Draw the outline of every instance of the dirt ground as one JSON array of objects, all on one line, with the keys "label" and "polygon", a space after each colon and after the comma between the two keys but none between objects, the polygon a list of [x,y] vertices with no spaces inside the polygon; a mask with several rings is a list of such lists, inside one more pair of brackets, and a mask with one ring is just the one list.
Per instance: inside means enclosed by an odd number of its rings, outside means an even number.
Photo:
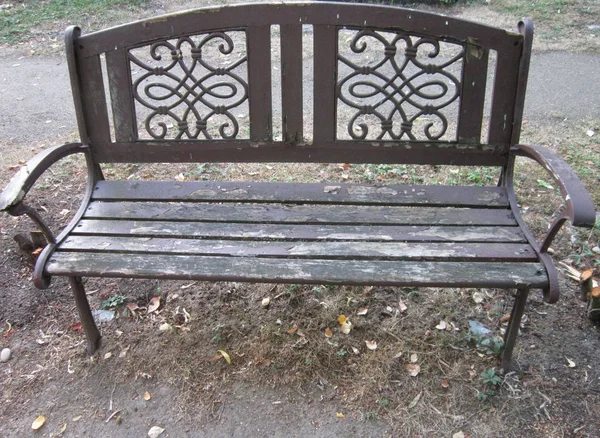
[{"label": "dirt ground", "polygon": [[[78,317],[66,281],[56,277],[48,290],[36,290],[32,283],[31,248],[21,252],[13,236],[34,230],[28,220],[1,215],[0,226],[0,348],[11,347],[13,358],[0,365],[0,436],[145,436],[153,425],[166,429],[161,436],[182,437],[353,436],[600,437],[600,339],[598,327],[589,322],[575,282],[561,276],[562,296],[558,304],[547,306],[536,292],[530,298],[515,355],[520,372],[502,376],[500,385],[485,385],[480,374],[499,365],[497,357],[468,343],[469,321],[478,321],[501,337],[504,316],[512,304],[511,291],[312,286],[131,280],[87,280],[86,287],[93,310],[112,297],[125,297],[133,312],[124,303],[116,307],[116,318],[100,326],[104,344],[96,355],[87,358]],[[0,172],[0,187],[4,187],[21,162],[43,147],[77,139],[62,53],[29,56],[30,47],[44,43],[39,39],[16,47],[0,48],[3,66]],[[537,47],[544,66],[535,82],[569,87],[552,74],[553,64],[570,65],[581,74],[577,82],[589,88],[587,112],[568,98],[572,89],[561,90],[549,97],[544,87],[531,87],[522,139],[556,148],[578,167],[597,204],[600,200],[596,173],[600,157],[600,111],[592,82],[586,83],[599,61],[596,54],[542,53],[547,47]],[[296,178],[307,181],[437,180],[461,175],[470,182],[488,182],[493,177],[481,172],[441,174],[437,169],[390,169],[374,166],[311,165],[302,167],[221,165],[183,166],[166,169],[131,165],[108,167],[107,175],[133,178],[181,174],[190,179]],[[71,157],[45,174],[27,199],[50,219],[54,230],[66,225],[78,206],[85,182],[84,164]],[[538,182],[550,179],[542,172],[521,163],[520,198],[530,225],[542,235],[559,203],[554,192]],[[598,257],[589,252],[598,245],[598,234],[566,228],[553,246],[555,261],[575,263],[579,269],[591,266]],[[457,13],[500,24],[511,20],[477,6]],[[194,6],[201,2],[157,3],[139,15],[153,15]],[[348,315],[355,327],[349,337],[335,329],[340,314]],[[37,433],[31,430],[32,421],[41,414],[47,421]],[[406,369],[409,364],[418,364],[421,372],[414,378]],[[156,296],[161,304],[157,312],[147,312]],[[379,349],[370,352],[364,343],[376,339]],[[449,330],[437,330],[441,320],[449,322]],[[268,310],[260,304],[266,296],[272,298]],[[550,48],[573,49],[568,42]],[[330,327],[335,331],[330,339],[323,332]],[[219,350],[229,354],[230,366]],[[368,307],[366,316],[356,313]]]}]

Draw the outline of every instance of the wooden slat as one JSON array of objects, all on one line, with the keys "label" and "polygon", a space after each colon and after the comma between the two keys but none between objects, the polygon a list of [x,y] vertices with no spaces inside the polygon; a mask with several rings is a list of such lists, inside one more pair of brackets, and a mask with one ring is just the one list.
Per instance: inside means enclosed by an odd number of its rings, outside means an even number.
[{"label": "wooden slat", "polygon": [[249,103],[250,129],[250,137],[252,141],[272,141],[272,101],[271,78],[271,34],[269,25],[253,27],[247,29],[248,65]]},{"label": "wooden slat", "polygon": [[527,244],[489,243],[431,243],[409,242],[281,242],[181,239],[98,236],[71,236],[58,247],[60,251],[113,252],[128,254],[136,253],[151,254],[162,254],[225,255],[239,257],[274,257],[336,259],[354,259],[435,260],[456,261],[474,259],[478,261],[537,261],[537,255],[531,246]]},{"label": "wooden slat", "polygon": [[302,44],[302,24],[280,25],[281,57],[281,80],[283,141],[292,144],[302,141],[303,135],[303,74],[302,57],[303,53]]},{"label": "wooden slat", "polygon": [[146,221],[100,220],[82,220],[73,231],[73,234],[136,236],[153,237],[166,237],[257,240],[282,240],[287,241],[308,240],[355,241],[416,241],[439,242],[510,242],[514,243],[527,242],[518,227],[426,226],[378,226],[263,224],[190,222]]},{"label": "wooden slat", "polygon": [[313,134],[313,143],[320,146],[322,142],[335,141],[337,127],[335,94],[337,71],[337,30],[335,26],[331,25],[316,25],[314,28],[314,92],[313,99],[314,103],[313,120],[314,133]]},{"label": "wooden slat", "polygon": [[518,44],[509,51],[498,52],[492,101],[492,107],[490,121],[488,142],[492,144],[510,144],[513,127],[513,116],[518,82],[519,60],[520,49],[522,45]]},{"label": "wooden slat", "polygon": [[477,45],[470,43],[465,46],[466,53],[463,73],[458,130],[458,140],[462,142],[473,143],[479,143],[481,139],[481,132],[485,98],[489,51]]},{"label": "wooden slat", "polygon": [[122,254],[66,253],[57,252],[53,255],[47,266],[47,273],[52,275],[179,279],[222,281],[273,282],[292,283],[385,285],[447,287],[496,287],[513,288],[524,287],[541,288],[546,286],[548,281],[543,267],[538,263],[491,262],[479,263],[468,262],[380,261],[323,260],[238,257],[222,257],[140,254],[130,255],[124,264]]},{"label": "wooden slat", "polygon": [[130,67],[125,48],[114,51],[106,52],[106,60],[108,79],[115,130],[115,139],[119,142],[128,142],[136,140],[137,136],[137,131],[135,119],[135,111],[133,102],[132,85],[130,74]]},{"label": "wooden slat", "polygon": [[302,223],[384,225],[388,224],[407,225],[490,225],[515,226],[516,222],[511,210],[489,209],[476,209],[425,207],[414,208],[408,207],[356,206],[338,205],[334,206],[308,205],[254,204],[173,203],[169,202],[103,202],[95,201],[90,204],[85,215],[85,219],[116,219],[233,222],[284,223]]},{"label": "wooden slat", "polygon": [[405,205],[419,205],[494,208],[508,208],[506,189],[501,187],[449,186],[370,185],[350,184],[296,183],[232,182],[173,182],[151,181],[99,181],[93,194],[93,200],[114,200],[176,201],[247,202],[269,202],[326,204]]},{"label": "wooden slat", "polygon": [[81,97],[83,105],[87,133],[92,144],[96,142],[111,142],[110,130],[106,102],[106,97],[101,67],[100,56],[94,56],[92,57],[83,59],[78,59],[78,72],[80,77]]}]

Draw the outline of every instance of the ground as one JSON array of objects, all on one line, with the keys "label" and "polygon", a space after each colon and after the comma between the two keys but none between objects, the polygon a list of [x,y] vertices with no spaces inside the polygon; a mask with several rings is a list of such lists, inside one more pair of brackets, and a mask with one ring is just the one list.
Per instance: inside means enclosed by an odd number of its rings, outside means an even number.
[{"label": "ground", "polygon": [[[32,287],[31,251],[21,252],[12,237],[34,229],[26,219],[0,216],[0,348],[11,347],[13,358],[0,366],[0,436],[32,436],[31,422],[41,414],[47,420],[36,436],[145,436],[153,425],[166,429],[162,436],[375,436],[457,436],[488,437],[524,436],[600,436],[599,329],[586,318],[585,304],[577,299],[578,285],[563,275],[561,279],[562,298],[557,305],[546,305],[537,293],[530,298],[515,355],[520,371],[502,376],[494,353],[468,342],[469,321],[479,321],[499,337],[512,302],[510,291],[309,286],[229,283],[88,280],[86,286],[93,309],[99,309],[106,300],[126,299],[133,312],[124,303],[116,307],[117,318],[101,326],[103,346],[94,357],[87,357],[76,310],[66,282],[57,277],[48,291]],[[584,19],[573,40],[565,38],[565,26],[553,29],[541,15],[541,30],[533,60],[522,142],[544,144],[562,153],[579,174],[599,205],[598,170],[600,163],[600,92],[594,79],[600,69],[597,38]],[[37,26],[37,33],[23,42],[6,43],[0,48],[2,87],[0,186],[4,186],[22,162],[43,147],[77,139],[64,58],[56,39],[67,18]],[[442,181],[446,183],[491,183],[496,176],[481,169],[447,169],[341,165],[296,166],[197,165],[165,169],[158,166],[115,166],[107,169],[108,175],[135,178],[181,175],[187,179],[284,179],[290,177],[306,181]],[[30,202],[51,219],[54,230],[64,226],[78,206],[85,182],[83,164],[74,157],[52,168],[31,192]],[[519,196],[526,218],[538,236],[542,236],[559,202],[549,176],[525,162],[519,164]],[[555,259],[583,269],[596,263],[599,232],[566,228],[553,246]],[[519,11],[492,3],[488,6],[479,4],[451,9],[449,13],[510,28]],[[129,10],[110,19],[120,21],[193,7],[202,2],[150,2],[146,8]],[[337,320],[344,313],[355,325],[350,335],[341,334]],[[365,341],[377,341],[377,350],[368,350]],[[103,27],[93,19],[86,20],[90,27]],[[160,297],[157,312],[148,308]],[[265,297],[272,298],[267,309],[261,304]],[[497,375],[500,383],[485,383]],[[409,374],[419,364],[418,376]]]}]

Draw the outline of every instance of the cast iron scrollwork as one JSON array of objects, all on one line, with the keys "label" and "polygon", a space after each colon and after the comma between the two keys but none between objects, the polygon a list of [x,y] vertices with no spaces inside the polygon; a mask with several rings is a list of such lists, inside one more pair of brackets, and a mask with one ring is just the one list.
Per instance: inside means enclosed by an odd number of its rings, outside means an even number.
[{"label": "cast iron scrollwork", "polygon": [[[457,110],[448,108],[459,99],[461,86],[460,78],[465,51],[462,45],[444,42],[425,37],[417,37],[398,32],[379,31],[368,29],[359,30],[343,29],[339,35],[337,98],[350,110],[343,114],[339,111],[344,105],[338,105],[338,119],[343,122],[351,139],[399,140],[404,139],[429,141],[448,140],[449,116]],[[441,55],[441,43],[444,49]]]},{"label": "cast iron scrollwork", "polygon": [[[138,77],[133,76],[133,92],[138,118],[142,113],[144,132],[153,139],[186,139],[211,138],[232,139],[240,137],[240,123],[231,110],[247,104],[248,96],[247,69],[247,58],[245,50],[245,42],[233,37],[246,36],[242,31],[216,32],[194,36],[185,36],[175,40],[162,40],[145,47],[129,50],[128,57],[131,62],[142,69],[142,74]],[[151,60],[143,58],[148,58],[148,47]]]}]

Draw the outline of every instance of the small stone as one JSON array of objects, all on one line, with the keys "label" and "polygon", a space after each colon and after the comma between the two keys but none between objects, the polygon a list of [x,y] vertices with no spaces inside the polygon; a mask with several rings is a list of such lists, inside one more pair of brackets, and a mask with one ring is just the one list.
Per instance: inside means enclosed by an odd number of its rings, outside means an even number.
[{"label": "small stone", "polygon": [[596,246],[592,248],[592,252],[596,254],[600,254],[600,247]]},{"label": "small stone", "polygon": [[1,351],[0,356],[0,361],[3,362],[7,362],[11,357],[11,351],[9,348],[5,348]]}]

